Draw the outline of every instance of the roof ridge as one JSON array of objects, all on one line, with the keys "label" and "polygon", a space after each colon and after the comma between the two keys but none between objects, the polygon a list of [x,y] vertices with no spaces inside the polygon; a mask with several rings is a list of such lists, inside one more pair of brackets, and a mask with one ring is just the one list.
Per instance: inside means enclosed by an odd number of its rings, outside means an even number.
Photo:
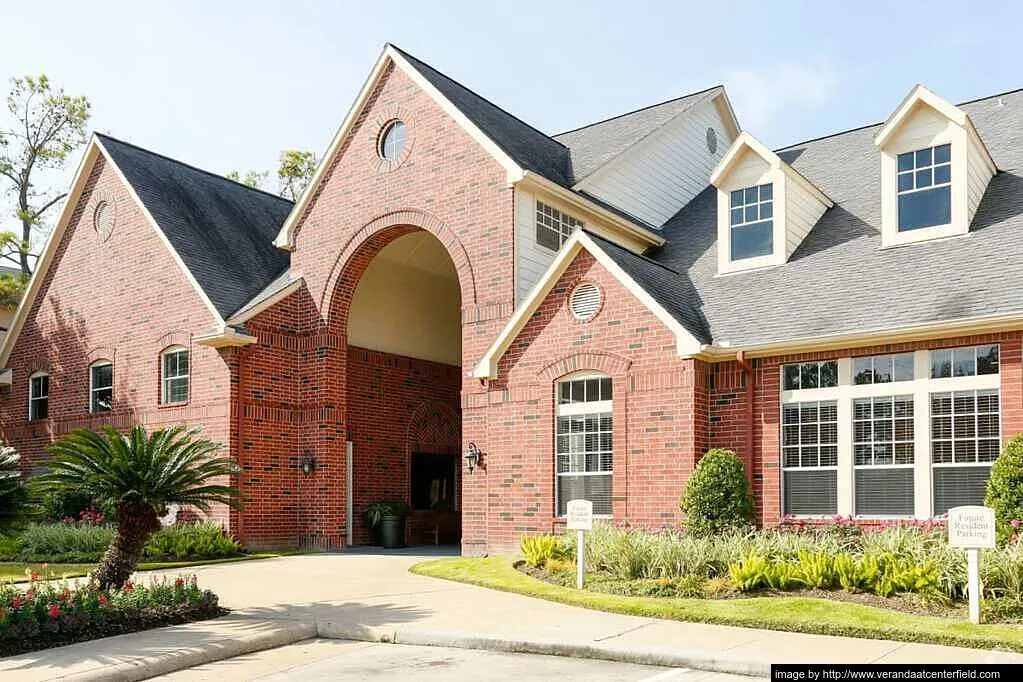
[{"label": "roof ridge", "polygon": [[708,93],[717,88],[724,88],[723,84],[718,84],[713,86],[649,105],[603,119],[552,135],[552,139],[588,128],[612,121],[623,117],[631,115],[670,103]]},{"label": "roof ridge", "polygon": [[426,62],[405,51],[393,43],[388,42],[390,46],[402,55],[430,69],[481,100],[539,134],[547,138],[567,150],[568,147],[547,133],[539,129],[483,96],[477,92]]},{"label": "roof ridge", "polygon": [[228,182],[250,191],[257,192],[290,204],[295,203],[273,192],[250,186],[217,173],[204,169],[198,167],[144,147],[123,140],[104,133],[94,131],[93,134],[98,137],[109,140],[176,164],[197,172]]},{"label": "roof ridge", "polygon": [[[785,146],[773,149],[772,151],[777,153],[789,150],[795,147],[859,131],[878,126],[884,125],[885,121],[879,121],[879,122],[858,126],[789,144]],[[1002,97],[1011,94],[1023,92],[1023,87],[1019,87],[1001,92],[957,103],[956,107],[964,106]]]}]

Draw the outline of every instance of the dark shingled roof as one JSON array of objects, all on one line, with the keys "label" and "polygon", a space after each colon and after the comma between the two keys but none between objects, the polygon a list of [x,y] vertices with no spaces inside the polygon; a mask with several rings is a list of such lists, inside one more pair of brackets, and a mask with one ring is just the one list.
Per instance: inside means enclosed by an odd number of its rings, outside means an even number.
[{"label": "dark shingled roof", "polygon": [[556,135],[553,138],[570,149],[573,177],[578,182],[644,138],[699,102],[719,94],[724,90],[720,85],[711,88],[647,107]]},{"label": "dark shingled roof", "polygon": [[272,194],[254,189],[105,135],[96,135],[200,286],[209,297],[220,314],[226,319],[289,267],[290,254],[275,247],[273,241],[292,207],[291,202]]},{"label": "dark shingled roof", "polygon": [[523,168],[537,173],[567,188],[571,188],[572,182],[568,148],[495,105],[489,101],[392,44],[397,51],[491,140]]},{"label": "dark shingled roof", "polygon": [[1023,149],[1023,89],[959,105],[971,118],[1000,171],[991,181],[966,236],[882,249],[880,233],[881,192],[880,153],[872,142],[880,124],[801,143],[776,152],[835,201],[785,265],[717,277],[716,234],[716,190],[710,186],[664,225],[665,246],[648,255],[667,269],[652,271],[647,260],[626,252],[607,252],[650,291],[671,292],[669,309],[676,317],[699,337],[706,331],[690,319],[698,314],[714,342],[741,346],[859,332],[882,331],[917,325],[1023,311]]}]

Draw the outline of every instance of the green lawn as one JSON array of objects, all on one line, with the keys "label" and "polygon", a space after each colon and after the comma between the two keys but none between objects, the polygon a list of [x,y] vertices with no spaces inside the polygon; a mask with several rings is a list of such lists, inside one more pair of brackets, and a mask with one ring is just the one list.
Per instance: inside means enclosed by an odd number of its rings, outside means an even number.
[{"label": "green lawn", "polygon": [[[51,563],[44,569],[41,563],[27,562],[0,562],[0,582],[26,580],[26,570],[35,570],[42,579],[49,576],[51,572],[58,578],[69,578],[86,576],[97,564],[83,563]],[[193,561],[144,562],[139,565],[139,570],[143,571],[178,568],[280,557],[303,553],[297,550],[281,550],[283,551],[256,553],[227,558]]]},{"label": "green lawn", "polygon": [[1001,647],[1023,653],[1023,626],[1001,624],[977,625],[959,620],[906,614],[890,610],[830,600],[799,597],[769,597],[713,600],[669,598],[629,597],[577,590],[547,583],[518,572],[508,558],[459,558],[428,561],[413,565],[409,570],[416,574],[467,583],[587,608],[648,617],[798,632],[983,648]]}]

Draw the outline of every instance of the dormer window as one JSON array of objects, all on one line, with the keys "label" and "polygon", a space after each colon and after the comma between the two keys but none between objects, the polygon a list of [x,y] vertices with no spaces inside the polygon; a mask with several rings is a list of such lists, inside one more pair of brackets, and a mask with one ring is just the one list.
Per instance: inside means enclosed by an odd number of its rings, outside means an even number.
[{"label": "dormer window", "polygon": [[732,261],[771,255],[773,251],[773,183],[769,183],[730,192],[730,244],[731,248],[730,257]]},{"label": "dormer window", "polygon": [[718,273],[723,274],[784,264],[827,209],[833,205],[830,199],[806,178],[749,134],[743,131],[732,145],[712,174],[710,181],[717,190],[717,249]]},{"label": "dormer window", "polygon": [[881,155],[881,241],[883,248],[935,239],[966,235],[989,181],[998,169],[969,117],[961,110],[922,86],[916,86],[875,136],[874,141]]},{"label": "dormer window", "polygon": [[899,232],[949,224],[951,220],[951,144],[944,144],[897,155],[898,211],[898,228]]}]

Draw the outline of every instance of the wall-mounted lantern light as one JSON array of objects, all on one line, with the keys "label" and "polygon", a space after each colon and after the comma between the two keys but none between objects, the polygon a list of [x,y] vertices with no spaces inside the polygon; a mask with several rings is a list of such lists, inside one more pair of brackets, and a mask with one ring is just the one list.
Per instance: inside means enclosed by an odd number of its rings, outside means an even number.
[{"label": "wall-mounted lantern light", "polygon": [[317,459],[307,450],[300,460],[300,467],[304,475],[308,476],[317,469]]},{"label": "wall-mounted lantern light", "polygon": [[467,451],[464,456],[466,464],[467,471],[471,474],[476,467],[482,465],[482,454],[475,442],[469,442]]}]

